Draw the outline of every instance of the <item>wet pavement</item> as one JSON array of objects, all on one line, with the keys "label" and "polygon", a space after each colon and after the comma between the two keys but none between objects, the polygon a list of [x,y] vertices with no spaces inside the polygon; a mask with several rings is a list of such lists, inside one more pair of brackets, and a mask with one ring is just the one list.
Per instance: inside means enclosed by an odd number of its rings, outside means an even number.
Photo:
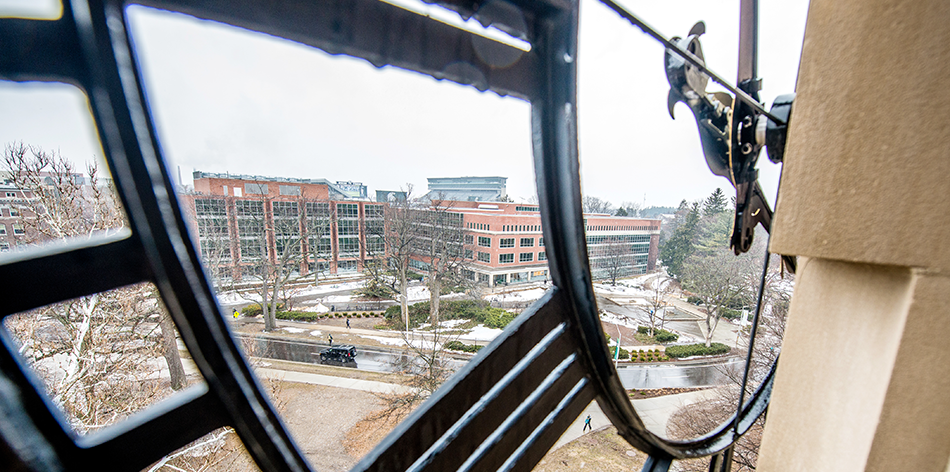
[{"label": "wet pavement", "polygon": [[731,382],[724,372],[725,368],[743,368],[745,361],[730,358],[722,362],[692,365],[676,365],[668,364],[619,366],[617,370],[622,384],[627,389],[687,388],[694,387],[721,386]]},{"label": "wet pavement", "polygon": [[[424,367],[411,352],[358,346],[355,362],[321,361],[320,352],[330,347],[328,343],[306,342],[294,339],[282,339],[271,337],[249,337],[237,335],[243,340],[247,354],[256,357],[275,359],[314,364],[322,364],[346,367],[362,370],[387,373],[401,371],[408,367],[423,369]],[[455,359],[448,359],[446,367],[455,372],[468,362]]]},{"label": "wet pavement", "polygon": [[[728,358],[723,361],[716,360],[710,363],[665,364],[645,365],[619,365],[618,372],[622,385],[627,389],[641,389],[702,387],[723,385],[728,383],[729,379],[724,373],[724,367],[733,368],[741,368],[745,361]],[[242,337],[250,356],[316,364],[321,364],[320,352],[330,346],[326,343],[306,342],[293,339],[283,339],[271,337]],[[402,350],[357,346],[357,356],[355,362],[343,363],[329,360],[325,364],[378,372],[398,372],[408,367],[419,369],[424,368],[413,353]],[[454,371],[461,369],[468,361],[449,358],[447,367]]]}]

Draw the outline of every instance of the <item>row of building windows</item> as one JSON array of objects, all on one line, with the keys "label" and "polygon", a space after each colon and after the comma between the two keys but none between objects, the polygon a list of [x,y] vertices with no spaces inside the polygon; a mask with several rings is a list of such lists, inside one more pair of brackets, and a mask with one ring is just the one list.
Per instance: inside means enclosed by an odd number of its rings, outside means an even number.
[{"label": "row of building windows", "polygon": [[[515,238],[501,238],[499,241],[499,248],[510,248],[515,247]],[[520,238],[520,242],[519,247],[534,247],[535,238]],[[539,244],[542,246],[544,244]]]},{"label": "row of building windows", "polygon": [[[202,256],[209,261],[227,261],[231,259],[229,242],[225,240],[216,241],[211,238],[202,238],[201,243]],[[257,260],[267,253],[267,248],[259,238],[242,238],[239,244],[242,260]],[[319,258],[329,258],[332,249],[331,244],[331,238],[308,238],[309,253]],[[360,249],[360,243],[359,238],[351,237],[342,237],[338,239],[339,257],[359,257]],[[385,241],[382,237],[368,237],[366,241],[366,248],[368,255],[383,254]],[[278,253],[288,249],[300,250],[292,238],[277,238],[275,242]],[[293,243],[293,247],[285,245],[289,242]]]},{"label": "row of building windows", "polygon": [[[511,248],[515,247],[515,238],[499,238],[499,248]],[[535,238],[520,238],[519,247],[534,247]],[[478,239],[478,247],[491,247],[491,238],[479,236]],[[465,244],[472,244],[472,236],[466,234],[465,239]],[[544,240],[543,237],[538,238],[538,247],[544,247]]]},{"label": "row of building windows", "polygon": [[[26,234],[24,230],[23,225],[19,224],[12,224],[12,230],[14,235],[21,235]],[[0,236],[8,235],[6,225],[0,223]]]},{"label": "row of building windows", "polygon": [[[506,254],[499,254],[499,258],[498,263],[503,264],[514,263],[514,253],[508,253]],[[534,262],[534,253],[532,252],[519,253],[519,262]],[[491,254],[486,252],[477,252],[477,260],[480,262],[491,263]],[[537,261],[547,261],[546,252],[542,251],[537,253]],[[471,251],[466,251],[466,257],[471,259]]]},{"label": "row of building windows", "polygon": [[338,218],[359,218],[359,204],[350,204],[338,203],[336,205],[338,216],[337,214]]},{"label": "row of building windows", "polygon": [[503,225],[502,232],[540,232],[542,229],[541,225]]},{"label": "row of building windows", "polygon": [[15,207],[8,206],[0,207],[0,217],[16,217],[20,216],[20,211]]},{"label": "row of building windows", "polygon": [[466,225],[466,229],[485,230],[487,231],[490,230],[490,225],[481,223],[471,223],[471,222]]},{"label": "row of building windows", "polygon": [[539,212],[539,207],[537,206],[516,206],[515,210],[519,212]]},{"label": "row of building windows", "polygon": [[[256,234],[260,232],[264,217],[263,201],[239,200],[235,202],[235,212],[239,222],[237,227],[242,234]],[[210,218],[215,220],[214,227],[227,229],[225,200],[215,199],[195,199],[196,216],[200,222]],[[308,231],[322,235],[330,235],[330,204],[325,202],[306,202],[308,216],[307,221]],[[338,235],[345,236],[359,235],[358,204],[337,204],[340,219],[338,219]],[[297,202],[276,201],[272,202],[273,220],[296,221],[299,217]],[[374,218],[366,221],[366,230],[371,234],[382,234],[383,224],[382,219],[382,205],[366,205],[366,213]],[[288,227],[289,233],[298,234],[298,230],[289,228],[292,225],[282,225]],[[204,235],[207,225],[202,225],[200,234]],[[241,220],[261,220],[257,223],[245,221],[242,224]]]},{"label": "row of building windows", "polygon": [[617,236],[587,236],[586,239],[588,245],[606,244],[623,242],[626,243],[649,243],[652,235],[619,235]]},{"label": "row of building windows", "polygon": [[622,225],[618,226],[604,225],[587,225],[586,228],[587,231],[644,231],[657,230],[660,228],[657,226],[650,225],[646,226],[632,226]]}]

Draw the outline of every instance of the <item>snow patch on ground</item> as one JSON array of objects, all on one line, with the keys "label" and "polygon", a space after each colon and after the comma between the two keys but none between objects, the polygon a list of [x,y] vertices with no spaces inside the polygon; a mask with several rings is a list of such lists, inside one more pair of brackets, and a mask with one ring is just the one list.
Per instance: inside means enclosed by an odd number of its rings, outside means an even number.
[{"label": "snow patch on ground", "polygon": [[261,299],[259,295],[251,294],[240,294],[236,292],[223,292],[217,294],[217,299],[220,305],[231,305],[241,303],[245,303],[251,301],[259,303]]},{"label": "snow patch on ground", "polygon": [[407,297],[410,303],[427,300],[430,298],[430,293],[427,287],[423,286],[415,286],[407,288]]},{"label": "snow patch on ground", "polygon": [[627,317],[618,315],[610,312],[601,312],[600,318],[602,322],[624,326],[632,329],[636,329],[639,325],[637,322]]},{"label": "snow patch on ground", "polygon": [[487,296],[485,299],[489,301],[506,302],[531,301],[539,299],[545,292],[545,290],[541,288],[537,288],[533,289]]},{"label": "snow patch on ground", "polygon": [[281,329],[287,332],[292,333],[301,333],[306,331],[306,329],[299,328],[293,327],[283,327]]},{"label": "snow patch on ground", "polygon": [[350,302],[354,298],[350,295],[331,295],[324,298],[324,303],[339,303]]},{"label": "snow patch on ground", "polygon": [[318,330],[314,330],[309,333],[311,336],[315,336],[318,337],[322,335],[322,332]]},{"label": "snow patch on ground", "polygon": [[[361,338],[370,339],[382,343],[380,344],[395,346],[407,346],[407,342],[402,338],[386,337],[380,336],[360,335]],[[414,337],[410,341],[412,347],[420,349],[433,349],[433,343],[431,340],[419,337],[419,338]]]},{"label": "snow patch on ground", "polygon": [[440,327],[441,326],[445,328],[449,328],[457,326],[468,322],[470,320],[464,319],[455,319],[453,320],[447,320],[440,323]]},{"label": "snow patch on ground", "polygon": [[461,335],[464,339],[483,341],[490,341],[494,339],[504,331],[500,329],[488,328],[483,325],[478,325],[466,334]]},{"label": "snow patch on ground", "polygon": [[322,313],[326,313],[330,311],[330,309],[321,303],[316,304],[318,305],[312,306],[305,306],[301,308],[301,311],[309,312]]},{"label": "snow patch on ground", "polygon": [[327,284],[323,284],[316,286],[310,286],[293,291],[298,296],[315,295],[344,290],[353,290],[361,288],[365,283],[365,281],[357,281],[355,282],[351,282]]},{"label": "snow patch on ground", "polygon": [[[366,281],[351,282],[327,284],[323,284],[316,286],[308,286],[290,290],[296,297],[321,294],[345,290],[354,290],[362,287]],[[260,302],[261,298],[259,294],[252,292],[243,292],[230,291],[217,293],[217,299],[221,305],[230,305],[251,302]],[[349,297],[347,299],[342,301],[349,301]]]},{"label": "snow patch on ground", "polygon": [[617,286],[613,286],[608,284],[594,284],[595,292],[605,293],[615,295],[622,295],[626,296],[647,298],[651,295],[649,291],[633,286],[628,282],[618,282]]}]

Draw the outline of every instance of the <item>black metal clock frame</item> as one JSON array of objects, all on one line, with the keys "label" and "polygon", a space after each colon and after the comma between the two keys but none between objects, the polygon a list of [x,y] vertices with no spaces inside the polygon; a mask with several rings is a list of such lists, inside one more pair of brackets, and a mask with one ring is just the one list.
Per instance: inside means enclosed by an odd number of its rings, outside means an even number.
[{"label": "black metal clock frame", "polygon": [[[136,3],[185,13],[294,40],[333,53],[363,58],[378,66],[391,65],[530,101],[536,176],[548,260],[554,286],[353,469],[359,471],[530,470],[593,398],[625,439],[651,456],[645,470],[666,470],[673,459],[717,455],[718,470],[728,470],[730,447],[766,408],[772,385],[771,373],[734,418],[703,437],[687,441],[669,441],[647,430],[628,399],[611,362],[599,320],[588,263],[582,215],[576,128],[576,82],[578,3],[574,0],[515,0],[509,4],[525,21],[521,23],[480,16],[481,0],[444,0],[437,3],[466,17],[474,16],[532,44],[515,64],[500,69],[482,61],[471,34],[377,0],[148,0]],[[126,234],[82,243],[68,243],[0,258],[0,316],[144,281],[154,283],[207,384],[179,394],[119,424],[82,438],[72,432],[4,330],[0,352],[0,465],[9,470],[83,470],[91,463],[110,470],[138,470],[220,426],[232,426],[262,470],[297,471],[311,470],[235,344],[189,236],[156,134],[129,34],[125,2],[106,0],[65,0],[62,17],[56,20],[0,19],[0,80],[72,83],[87,94],[105,154],[131,228]],[[463,70],[448,66],[461,61],[472,66]]]}]

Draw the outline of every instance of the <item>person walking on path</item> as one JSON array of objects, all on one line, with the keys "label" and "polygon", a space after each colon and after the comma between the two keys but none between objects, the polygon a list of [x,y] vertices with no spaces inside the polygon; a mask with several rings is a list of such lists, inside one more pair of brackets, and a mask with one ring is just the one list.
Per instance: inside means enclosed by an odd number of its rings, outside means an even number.
[{"label": "person walking on path", "polygon": [[587,429],[590,429],[592,432],[591,420],[591,416],[589,415],[588,414],[585,420],[584,427],[581,432],[586,432]]},{"label": "person walking on path", "polygon": [[233,309],[233,318],[237,319],[239,317],[239,313],[237,309]]},{"label": "person walking on path", "polygon": [[350,319],[348,316],[346,319],[346,328],[349,329],[351,328],[350,323]]},{"label": "person walking on path", "polygon": [[329,334],[328,335],[328,341],[330,346],[332,346],[333,338],[332,333],[331,333]]}]

